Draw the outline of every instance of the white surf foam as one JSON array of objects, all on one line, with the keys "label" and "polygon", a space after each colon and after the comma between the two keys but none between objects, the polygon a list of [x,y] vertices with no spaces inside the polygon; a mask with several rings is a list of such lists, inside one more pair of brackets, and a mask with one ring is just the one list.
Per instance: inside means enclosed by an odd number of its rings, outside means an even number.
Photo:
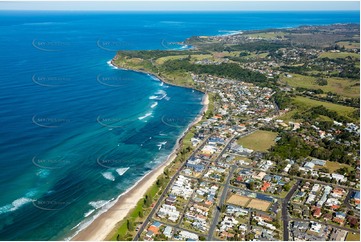
[{"label": "white surf foam", "polygon": [[39,169],[36,174],[36,176],[40,177],[41,178],[45,178],[49,176],[50,175],[50,171],[46,169]]},{"label": "white surf foam", "polygon": [[109,203],[111,200],[101,200],[97,201],[93,201],[89,202],[89,205],[96,209],[98,209]]},{"label": "white surf foam", "polygon": [[160,151],[161,149],[167,142],[166,140],[165,142],[161,142],[158,144],[157,145],[159,148]]},{"label": "white surf foam", "polygon": [[119,68],[111,63],[112,60],[108,60],[110,61],[107,61],[108,66],[109,66],[113,69],[119,69]]},{"label": "white surf foam", "polygon": [[152,115],[152,112],[149,112],[145,114],[145,115],[137,118],[140,120],[142,120]]},{"label": "white surf foam", "polygon": [[[92,214],[95,210],[96,209],[92,209],[90,210],[84,214],[84,216],[85,218]],[[74,226],[74,228],[75,228],[75,227]]]},{"label": "white surf foam", "polygon": [[119,176],[121,176],[130,168],[128,167],[126,168],[120,168],[116,169],[116,173],[117,172]]},{"label": "white surf foam", "polygon": [[115,181],[115,178],[111,172],[104,172],[102,173],[101,173],[105,179],[112,181]]},{"label": "white surf foam", "polygon": [[22,206],[33,201],[32,199],[25,197],[23,197],[15,200],[10,204],[8,204],[4,206],[0,207],[0,214],[2,214],[14,211],[18,209]]},{"label": "white surf foam", "polygon": [[151,106],[151,108],[153,108],[157,106],[158,104],[158,102],[154,102]]}]

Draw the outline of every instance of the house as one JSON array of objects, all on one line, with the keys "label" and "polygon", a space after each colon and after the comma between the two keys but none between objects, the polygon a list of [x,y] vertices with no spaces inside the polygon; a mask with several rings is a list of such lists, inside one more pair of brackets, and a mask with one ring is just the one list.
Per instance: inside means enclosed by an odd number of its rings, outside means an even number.
[{"label": "house", "polygon": [[264,183],[260,190],[264,192],[272,185],[268,182],[264,182]]},{"label": "house", "polygon": [[286,173],[288,173],[292,165],[291,164],[287,164],[283,171]]},{"label": "house", "polygon": [[315,193],[319,191],[320,187],[320,185],[318,184],[316,184],[312,187],[311,192]]},{"label": "house", "polygon": [[180,237],[187,240],[199,240],[198,235],[195,234],[187,231],[183,231],[183,229],[179,234]]},{"label": "house", "polygon": [[172,236],[172,227],[168,226],[164,229],[163,233],[167,238],[171,238]]},{"label": "house", "polygon": [[332,218],[332,214],[331,213],[327,213],[322,216],[325,221],[330,221]]},{"label": "house", "polygon": [[154,240],[152,238],[154,234],[152,231],[148,231],[146,234],[146,238],[149,240]]},{"label": "house", "polygon": [[232,205],[228,205],[226,209],[226,213],[229,215],[235,215],[237,217],[241,216],[245,216],[248,215],[248,210],[244,209],[243,208]]},{"label": "house", "polygon": [[170,194],[165,201],[165,203],[169,205],[173,205],[176,201],[176,198],[178,198],[174,195]]},{"label": "house", "polygon": [[332,189],[333,188],[329,186],[325,186],[324,188],[324,192],[321,198],[318,200],[317,205],[318,207],[322,207],[325,202],[326,202],[327,198],[327,197],[330,193]]},{"label": "house", "polygon": [[356,191],[352,194],[351,199],[356,204],[360,204],[360,191]]},{"label": "house", "polygon": [[316,159],[312,159],[311,162],[315,165],[321,166],[325,166],[326,162],[325,160]]},{"label": "house", "polygon": [[344,224],[346,216],[346,214],[342,212],[336,212],[335,214],[335,218],[334,216],[333,221],[342,225],[343,224]]},{"label": "house", "polygon": [[311,232],[320,233],[321,229],[322,229],[322,225],[316,222],[311,221],[311,226],[310,230]]},{"label": "house", "polygon": [[307,199],[305,203],[307,204],[311,204],[313,201],[314,203],[314,201],[316,197],[314,194],[310,194]]},{"label": "house", "polygon": [[322,213],[321,212],[321,208],[320,207],[316,207],[313,211],[313,217],[318,218],[320,217]]},{"label": "house", "polygon": [[340,188],[334,188],[331,195],[332,196],[336,198],[340,198],[346,193],[344,189]]},{"label": "house", "polygon": [[163,204],[161,208],[159,210],[157,214],[157,216],[161,218],[166,218],[167,216],[169,220],[173,222],[176,222],[178,219],[180,215],[180,212],[176,210],[176,207],[172,205]]},{"label": "house", "polygon": [[152,233],[156,235],[159,234],[159,227],[157,227],[153,225],[151,225],[148,229],[148,233],[149,231],[154,232]]},{"label": "house", "polygon": [[315,165],[314,163],[310,162],[306,162],[303,167],[308,170],[313,170],[313,169]]},{"label": "house", "polygon": [[267,174],[264,172],[260,172],[256,175],[251,176],[255,179],[259,180],[263,180],[263,179]]},{"label": "house", "polygon": [[331,177],[337,181],[338,182],[346,182],[347,180],[346,176],[345,178],[344,175],[339,174],[335,173],[332,173]]}]

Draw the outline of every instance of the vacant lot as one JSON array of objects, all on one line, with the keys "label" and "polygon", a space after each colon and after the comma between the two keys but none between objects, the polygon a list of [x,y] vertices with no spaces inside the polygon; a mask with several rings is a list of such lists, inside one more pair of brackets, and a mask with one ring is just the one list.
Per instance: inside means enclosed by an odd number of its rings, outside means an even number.
[{"label": "vacant lot", "polygon": [[284,38],[285,34],[284,32],[264,32],[260,33],[247,34],[244,36],[247,36],[255,38],[274,39],[272,38]]},{"label": "vacant lot", "polygon": [[344,41],[340,41],[342,42],[337,42],[338,45],[347,49],[352,49],[356,48],[359,49],[360,47],[360,43],[356,42]]},{"label": "vacant lot", "polygon": [[[347,169],[352,170],[354,169],[350,166],[346,164],[339,163],[337,162],[327,161],[324,167],[328,169],[330,173],[332,173],[341,168],[344,167],[349,168]],[[317,168],[322,168],[321,166],[317,166]]]},{"label": "vacant lot", "polygon": [[261,151],[263,152],[268,150],[271,146],[275,144],[275,141],[274,141],[278,134],[274,132],[258,130],[252,134],[245,137],[240,138],[237,142],[239,144],[247,148],[252,149],[256,151]]},{"label": "vacant lot", "polygon": [[328,109],[334,111],[336,111],[339,115],[348,116],[354,112],[355,110],[355,108],[345,106],[328,102],[324,102],[315,100],[308,98],[300,96],[298,96],[292,100],[300,109],[307,109],[315,106],[319,106],[322,105]]},{"label": "vacant lot", "polygon": [[324,52],[319,55],[319,58],[326,58],[326,57],[331,59],[344,58],[349,57],[347,56],[352,57],[358,59],[360,59],[360,55],[356,53],[344,52],[337,52],[339,53],[335,52],[336,53],[332,52]]},{"label": "vacant lot", "polygon": [[360,234],[358,233],[348,232],[346,239],[346,241],[360,241]]},{"label": "vacant lot", "polygon": [[321,86],[316,83],[317,78],[309,76],[296,74],[290,74],[293,76],[289,78],[284,76],[280,79],[285,82],[289,85],[293,87],[298,87],[312,89],[320,89],[326,92],[330,92],[349,97],[359,97],[360,93],[359,86],[355,86],[356,83],[359,83],[359,80],[355,80],[340,78],[325,78],[328,84],[324,86]]},{"label": "vacant lot", "polygon": [[233,195],[228,199],[227,203],[245,207],[248,203],[250,200],[250,198],[248,197],[235,194]]},{"label": "vacant lot", "polygon": [[271,204],[270,202],[258,199],[252,199],[250,203],[246,206],[249,208],[251,208],[263,211],[267,211],[269,207]]}]

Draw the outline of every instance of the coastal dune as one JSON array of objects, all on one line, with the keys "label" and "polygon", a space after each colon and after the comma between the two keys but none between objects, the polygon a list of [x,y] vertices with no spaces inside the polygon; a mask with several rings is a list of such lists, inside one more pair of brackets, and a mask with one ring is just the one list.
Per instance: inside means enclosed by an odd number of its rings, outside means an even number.
[{"label": "coastal dune", "polygon": [[191,127],[201,121],[205,112],[208,110],[209,99],[208,94],[204,94],[203,101],[202,99],[203,108],[200,114],[188,127],[181,137],[178,140],[172,152],[168,157],[166,161],[161,164],[146,175],[128,191],[119,197],[118,201],[107,211],[102,214],[97,218],[87,227],[71,239],[74,241],[98,241],[105,240],[109,234],[113,232],[119,222],[126,217],[129,212],[134,208],[139,200],[144,197],[147,191],[156,181],[159,176],[163,173],[165,168],[176,158],[180,140]]}]

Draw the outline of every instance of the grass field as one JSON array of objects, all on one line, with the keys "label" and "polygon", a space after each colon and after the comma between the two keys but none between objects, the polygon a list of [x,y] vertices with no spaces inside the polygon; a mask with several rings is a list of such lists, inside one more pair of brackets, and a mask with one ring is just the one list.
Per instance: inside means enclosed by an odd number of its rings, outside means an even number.
[{"label": "grass field", "polygon": [[324,52],[319,55],[319,58],[327,58],[325,57],[332,59],[340,58],[344,58],[349,56],[357,59],[360,59],[360,55],[356,53],[342,52],[337,52],[339,53],[335,52],[336,53],[330,52]]},{"label": "grass field", "polygon": [[304,97],[300,96],[295,97],[292,102],[298,106],[300,110],[305,110],[309,108],[322,105],[328,109],[332,111],[336,111],[339,115],[349,116],[351,114],[355,111],[355,108],[345,106],[328,102],[323,102]]},{"label": "grass field", "polygon": [[248,197],[235,194],[233,194],[227,201],[227,203],[232,204],[239,206],[243,206],[244,207],[248,204],[251,199]]},{"label": "grass field", "polygon": [[347,234],[346,241],[360,241],[360,233],[354,233],[350,232]]},{"label": "grass field", "polygon": [[271,204],[270,202],[258,199],[252,199],[248,205],[246,206],[249,208],[251,208],[263,211],[267,211],[269,207]]},{"label": "grass field", "polygon": [[352,49],[356,48],[359,49],[360,47],[360,43],[356,42],[344,41],[340,41],[342,42],[337,42],[337,46],[338,45],[342,47],[345,47],[347,49]]},{"label": "grass field", "polygon": [[252,149],[256,151],[261,151],[263,152],[268,150],[271,146],[275,144],[274,138],[275,139],[276,138],[278,134],[274,132],[258,130],[252,134],[245,137],[240,138],[237,142],[238,144],[250,149]]},{"label": "grass field", "polygon": [[[328,169],[330,173],[332,173],[337,170],[343,167],[345,167],[349,169],[350,170],[355,170],[352,167],[346,164],[339,163],[337,162],[327,161],[324,167]],[[317,168],[321,168],[321,166],[316,166]]]},{"label": "grass field", "polygon": [[160,65],[164,63],[165,61],[170,60],[175,60],[185,58],[189,55],[174,55],[176,56],[171,56],[161,57],[155,60],[155,63],[158,65]]},{"label": "grass field", "polygon": [[296,74],[290,74],[293,76],[290,78],[283,76],[281,80],[285,82],[289,85],[293,87],[297,87],[313,89],[320,89],[326,92],[330,92],[338,94],[342,96],[353,97],[359,97],[360,93],[360,90],[358,86],[352,86],[360,80],[355,80],[339,78],[324,78],[327,80],[328,84],[324,86],[321,86],[316,83],[317,78],[315,77],[308,76]]},{"label": "grass field", "polygon": [[284,38],[285,34],[284,32],[265,32],[264,33],[260,33],[248,34],[244,35],[247,36],[255,38],[259,38],[270,39],[275,38],[279,36],[279,37]]}]

